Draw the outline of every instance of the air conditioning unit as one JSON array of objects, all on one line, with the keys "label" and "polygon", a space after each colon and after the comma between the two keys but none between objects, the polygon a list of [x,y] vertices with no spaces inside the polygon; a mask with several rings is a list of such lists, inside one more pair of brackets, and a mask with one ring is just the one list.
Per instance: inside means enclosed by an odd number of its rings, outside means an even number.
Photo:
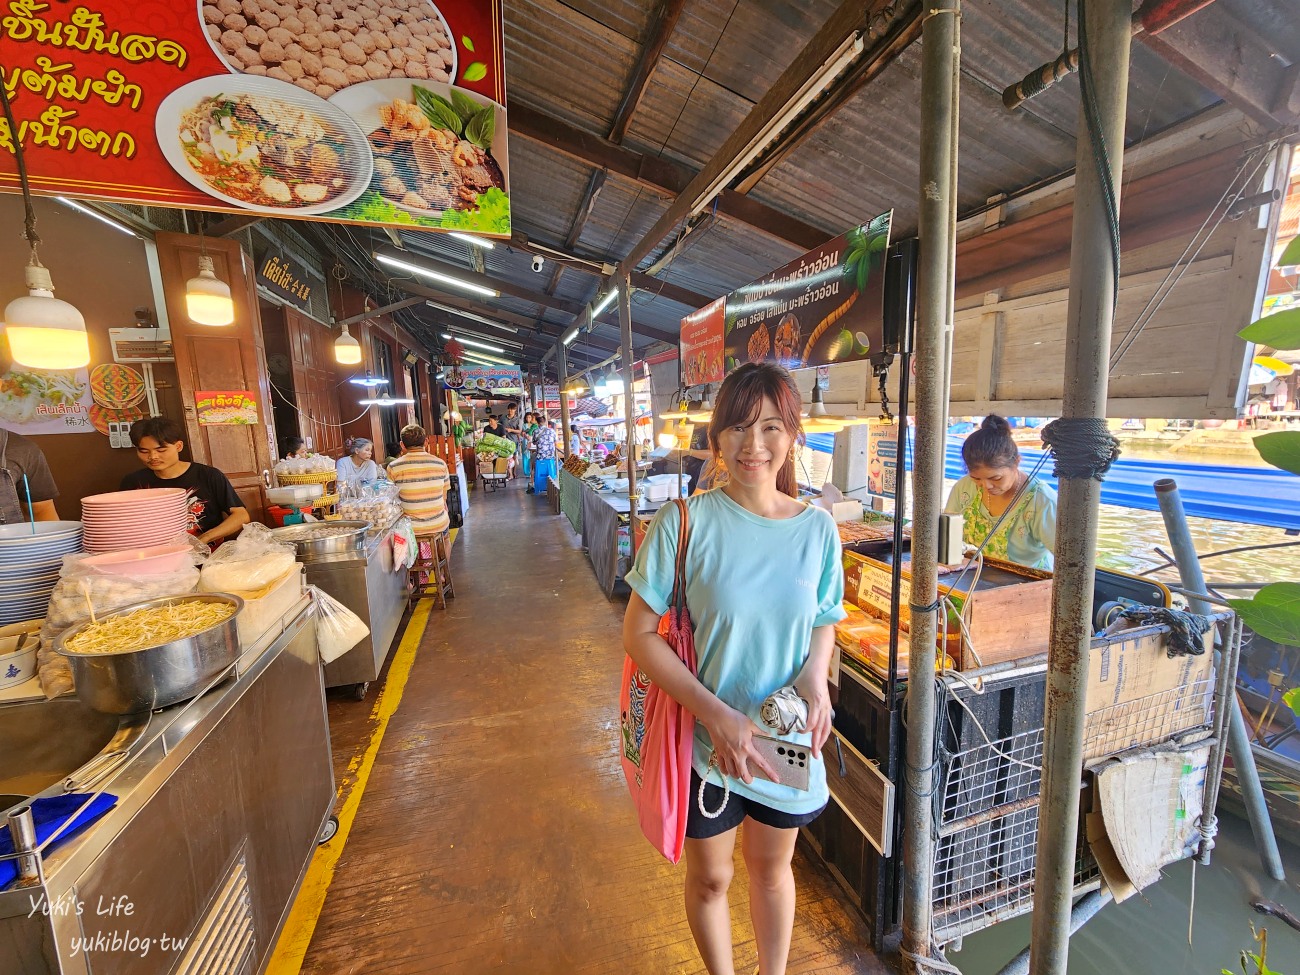
[{"label": "air conditioning unit", "polygon": [[161,338],[158,330],[151,328],[111,328],[109,332],[114,361],[121,363],[171,362],[175,360],[172,341],[168,338]]}]

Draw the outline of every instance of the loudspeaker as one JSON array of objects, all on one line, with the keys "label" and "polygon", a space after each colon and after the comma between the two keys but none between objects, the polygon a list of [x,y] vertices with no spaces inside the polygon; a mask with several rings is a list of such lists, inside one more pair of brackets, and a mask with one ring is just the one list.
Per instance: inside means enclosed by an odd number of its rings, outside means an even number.
[{"label": "loudspeaker", "polygon": [[884,352],[891,354],[905,354],[912,352],[916,306],[916,284],[919,256],[919,241],[914,237],[893,243],[888,250],[886,256],[883,305]]}]

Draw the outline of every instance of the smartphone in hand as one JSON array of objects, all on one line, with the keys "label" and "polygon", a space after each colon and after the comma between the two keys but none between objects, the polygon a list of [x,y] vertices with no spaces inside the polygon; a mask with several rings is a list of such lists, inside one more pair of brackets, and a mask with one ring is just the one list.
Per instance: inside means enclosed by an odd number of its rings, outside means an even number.
[{"label": "smartphone in hand", "polygon": [[[803,791],[808,791],[810,782],[809,766],[812,760],[811,747],[767,736],[755,734],[752,739],[752,744],[778,776],[773,781]],[[769,778],[766,773],[756,766],[752,766],[751,771],[758,777]]]}]

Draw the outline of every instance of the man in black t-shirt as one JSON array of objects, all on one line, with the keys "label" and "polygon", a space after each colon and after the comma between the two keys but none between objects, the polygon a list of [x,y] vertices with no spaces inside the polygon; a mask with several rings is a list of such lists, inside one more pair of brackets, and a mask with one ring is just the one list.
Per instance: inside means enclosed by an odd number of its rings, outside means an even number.
[{"label": "man in black t-shirt", "polygon": [[134,422],[130,432],[130,438],[145,469],[123,477],[121,490],[148,488],[185,488],[189,493],[189,532],[208,544],[214,544],[238,533],[250,520],[248,512],[229,480],[221,471],[207,465],[181,460],[179,455],[184,446],[182,430],[175,422],[163,417],[153,417]]}]

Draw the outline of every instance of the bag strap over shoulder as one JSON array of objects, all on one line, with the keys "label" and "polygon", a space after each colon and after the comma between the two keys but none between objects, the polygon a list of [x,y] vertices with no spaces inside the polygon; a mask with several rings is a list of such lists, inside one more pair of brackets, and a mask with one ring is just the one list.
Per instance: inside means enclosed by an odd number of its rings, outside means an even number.
[{"label": "bag strap over shoulder", "polygon": [[688,504],[683,500],[677,498],[674,503],[679,507],[679,531],[671,606],[684,610],[686,602],[685,589],[686,591],[685,568],[690,529]]}]

